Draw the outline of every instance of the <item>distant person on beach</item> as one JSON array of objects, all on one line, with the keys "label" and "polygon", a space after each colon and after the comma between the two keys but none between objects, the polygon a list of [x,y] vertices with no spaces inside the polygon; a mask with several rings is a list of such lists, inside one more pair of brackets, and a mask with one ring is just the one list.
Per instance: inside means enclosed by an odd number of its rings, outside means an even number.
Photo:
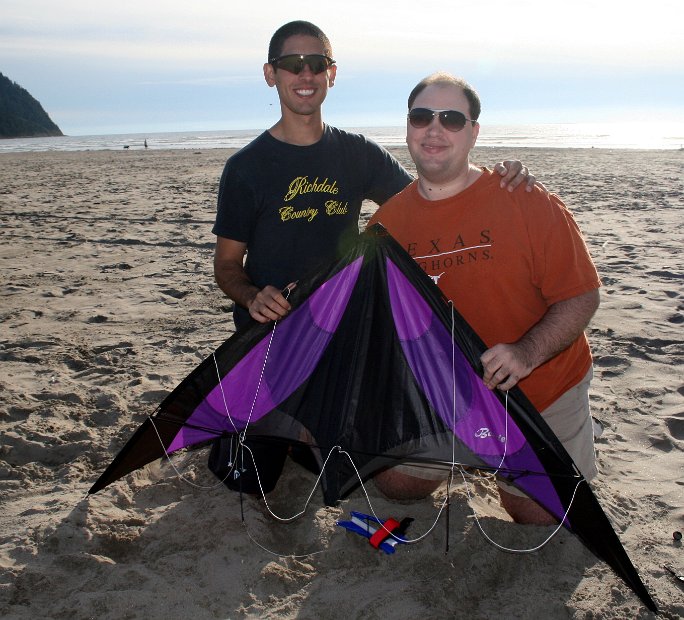
[{"label": "distant person on beach", "polygon": [[[379,208],[368,224],[381,223],[431,277],[490,348],[481,357],[484,370],[483,380],[490,389],[508,390],[519,384],[568,451],[587,481],[597,475],[588,393],[593,363],[584,330],[599,305],[599,277],[577,224],[559,198],[536,187],[530,192],[501,192],[496,174],[470,164],[469,156],[479,134],[480,99],[469,83],[442,72],[425,77],[412,91],[408,100],[407,144],[419,178]],[[415,497],[433,492],[442,480],[426,479],[417,469],[398,466],[375,477],[378,486],[388,497]],[[533,500],[505,482],[498,482],[502,505],[518,523],[551,524],[556,520]]]},{"label": "distant person on beach", "polygon": [[[229,159],[221,176],[216,221],[212,231],[217,235],[214,262],[215,279],[223,292],[235,302],[234,321],[238,330],[251,319],[262,322],[280,319],[290,311],[290,305],[282,291],[319,264],[335,258],[345,239],[357,235],[360,210],[364,198],[381,204],[408,185],[414,179],[388,151],[363,136],[338,129],[323,122],[321,106],[336,78],[336,65],[328,37],[316,26],[306,21],[294,21],[279,28],[272,37],[263,71],[267,86],[277,88],[281,110],[278,122]],[[502,187],[514,188],[525,181],[530,192],[535,180],[517,160],[496,165]],[[273,486],[278,479],[287,451],[287,446],[278,455],[279,446],[253,447],[254,451],[267,452],[274,465]],[[241,489],[246,492],[258,492],[258,487],[250,487],[244,474]],[[264,492],[273,487],[262,480]]]}]

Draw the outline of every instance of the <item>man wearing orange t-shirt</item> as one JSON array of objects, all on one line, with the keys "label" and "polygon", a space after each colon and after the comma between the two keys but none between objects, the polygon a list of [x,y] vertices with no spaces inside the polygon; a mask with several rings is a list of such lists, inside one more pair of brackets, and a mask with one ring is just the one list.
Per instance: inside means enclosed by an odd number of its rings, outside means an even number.
[{"label": "man wearing orange t-shirt", "polygon": [[[468,159],[479,132],[480,101],[476,92],[464,81],[442,72],[425,78],[412,91],[408,104],[407,144],[419,178],[381,207],[369,223],[381,223],[425,270],[490,348],[482,356],[485,384],[491,389],[507,390],[518,384],[555,432],[587,480],[596,476],[592,428],[588,396],[592,359],[584,330],[599,305],[599,278],[574,218],[557,197],[537,187],[530,193],[497,191],[498,182],[490,170],[474,167]],[[414,469],[399,466],[376,477],[377,486],[390,497],[414,497],[432,491],[440,482],[422,478]],[[502,505],[518,523],[550,524],[556,520],[541,507],[515,488],[499,482]]]}]

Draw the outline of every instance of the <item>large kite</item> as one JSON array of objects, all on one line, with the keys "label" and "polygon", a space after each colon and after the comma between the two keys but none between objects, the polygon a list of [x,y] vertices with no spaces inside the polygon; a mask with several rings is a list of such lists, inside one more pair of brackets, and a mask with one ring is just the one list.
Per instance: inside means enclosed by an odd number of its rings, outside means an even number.
[{"label": "large kite", "polygon": [[292,312],[277,324],[254,324],[239,331],[207,358],[162,402],[157,412],[143,423],[90,490],[92,494],[147,463],[182,448],[227,434],[241,433],[243,437],[307,443],[326,463],[321,479],[325,502],[332,505],[380,470],[404,462],[425,466],[464,466],[494,471],[535,499],[617,572],[651,611],[657,609],[591,489],[555,435],[519,388],[504,394],[488,390],[481,381],[480,355],[487,347],[446,300],[432,281],[379,224],[360,236],[343,258],[299,283],[291,296]]}]

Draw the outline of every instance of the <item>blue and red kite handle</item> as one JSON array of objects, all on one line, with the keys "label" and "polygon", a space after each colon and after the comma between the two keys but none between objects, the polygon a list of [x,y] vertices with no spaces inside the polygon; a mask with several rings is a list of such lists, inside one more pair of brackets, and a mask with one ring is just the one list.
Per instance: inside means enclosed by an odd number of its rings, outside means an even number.
[{"label": "blue and red kite handle", "polygon": [[394,553],[396,545],[408,542],[402,538],[405,534],[406,530],[413,520],[412,518],[406,517],[400,522],[392,518],[382,521],[374,516],[361,513],[355,511],[351,511],[351,520],[337,522],[338,525],[350,531],[363,536],[369,539],[369,543],[374,547],[383,551],[388,554]]}]

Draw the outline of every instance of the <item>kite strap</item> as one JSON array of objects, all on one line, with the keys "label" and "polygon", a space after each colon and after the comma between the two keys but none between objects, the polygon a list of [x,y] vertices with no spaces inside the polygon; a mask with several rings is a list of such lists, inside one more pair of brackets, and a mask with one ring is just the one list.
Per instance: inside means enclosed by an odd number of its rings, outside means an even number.
[{"label": "kite strap", "polygon": [[393,518],[390,518],[385,520],[373,535],[369,538],[369,542],[374,548],[378,549],[381,543],[389,537],[395,531],[402,525]]}]

